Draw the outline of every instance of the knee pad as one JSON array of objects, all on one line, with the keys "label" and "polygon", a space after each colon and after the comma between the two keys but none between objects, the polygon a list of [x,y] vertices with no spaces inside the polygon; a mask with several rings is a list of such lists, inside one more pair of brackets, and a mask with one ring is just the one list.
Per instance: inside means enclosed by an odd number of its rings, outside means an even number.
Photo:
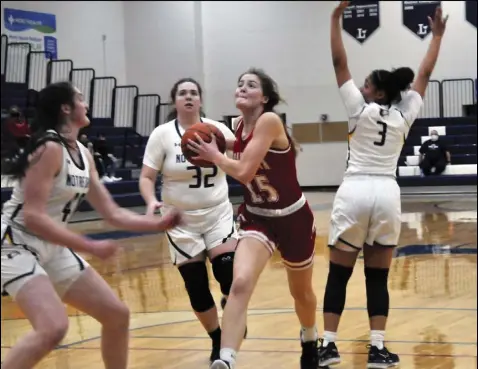
[{"label": "knee pad", "polygon": [[209,279],[206,264],[203,262],[197,262],[193,263],[189,263],[178,267],[178,269],[184,281],[187,292],[189,296],[191,305],[194,311],[200,313],[206,312],[215,306],[214,299],[210,291],[209,284]]},{"label": "knee pad", "polygon": [[331,313],[341,315],[344,309],[346,300],[346,291],[348,282],[353,272],[353,268],[343,266],[330,262],[330,266],[326,288],[324,299],[324,313]]},{"label": "knee pad", "polygon": [[389,302],[388,281],[389,269],[369,268],[365,267],[366,286],[367,296],[367,309],[370,318],[376,316],[383,316],[387,317],[389,312]]},{"label": "knee pad", "polygon": [[230,253],[225,253],[218,256],[212,260],[212,267],[215,278],[220,285],[222,294],[226,296],[229,295],[233,280],[233,270],[234,258],[235,252],[228,252]]}]

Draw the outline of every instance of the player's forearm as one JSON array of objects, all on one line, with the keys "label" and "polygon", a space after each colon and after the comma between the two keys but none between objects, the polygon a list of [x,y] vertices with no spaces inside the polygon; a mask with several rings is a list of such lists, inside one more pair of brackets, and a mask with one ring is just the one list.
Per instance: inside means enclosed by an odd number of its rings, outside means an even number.
[{"label": "player's forearm", "polygon": [[50,243],[70,248],[75,251],[80,252],[90,252],[91,244],[89,239],[70,230],[51,218],[46,214],[31,213],[25,212],[24,215],[26,229],[38,237]]},{"label": "player's forearm", "polygon": [[421,64],[419,69],[418,74],[423,76],[430,77],[435,67],[439,54],[441,46],[442,36],[433,36],[426,54]]},{"label": "player's forearm", "polygon": [[154,181],[147,177],[140,177],[139,184],[140,192],[146,204],[148,205],[153,202],[156,202],[157,200],[155,186],[155,181]]},{"label": "player's forearm", "polygon": [[340,67],[347,67],[347,56],[345,48],[343,43],[342,36],[342,32],[340,22],[341,14],[336,11],[332,14],[331,25],[331,46],[332,58],[333,64],[335,68]]},{"label": "player's forearm", "polygon": [[231,159],[221,154],[220,154],[215,157],[213,161],[215,165],[222,169],[226,174],[234,178],[240,182],[244,184],[249,183],[252,179],[255,173],[249,173],[242,163],[238,160]]},{"label": "player's forearm", "polygon": [[112,216],[107,220],[111,225],[120,229],[136,232],[155,232],[163,230],[162,224],[160,218],[155,216],[147,216],[139,214],[123,208],[118,208]]}]

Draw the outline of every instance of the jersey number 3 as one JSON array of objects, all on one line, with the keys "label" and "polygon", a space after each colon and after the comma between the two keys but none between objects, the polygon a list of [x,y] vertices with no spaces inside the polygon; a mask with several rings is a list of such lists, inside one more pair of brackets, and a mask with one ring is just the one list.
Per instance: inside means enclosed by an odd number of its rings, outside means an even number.
[{"label": "jersey number 3", "polygon": [[189,166],[188,165],[187,170],[192,170],[196,171],[196,174],[192,177],[196,180],[194,184],[190,184],[188,188],[201,188],[202,186],[206,188],[214,187],[214,183],[210,183],[209,180],[217,176],[218,172],[218,167],[214,166],[209,169],[212,169],[212,173],[206,174],[203,173],[203,169],[208,169],[195,166]]},{"label": "jersey number 3", "polygon": [[375,140],[374,145],[379,146],[384,146],[386,141],[386,138],[388,127],[386,123],[379,121],[376,123],[382,127],[382,130],[378,133],[381,137],[381,139],[380,141],[376,141]]}]

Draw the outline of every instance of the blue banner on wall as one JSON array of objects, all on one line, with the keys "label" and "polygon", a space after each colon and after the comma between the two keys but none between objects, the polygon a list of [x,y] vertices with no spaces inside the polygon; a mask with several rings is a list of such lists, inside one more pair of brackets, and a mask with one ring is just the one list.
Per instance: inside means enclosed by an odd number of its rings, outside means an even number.
[{"label": "blue banner on wall", "polygon": [[437,7],[441,5],[441,1],[402,1],[402,8],[403,24],[415,34],[422,39],[422,40],[426,38],[431,31],[429,24],[428,17],[433,17]]},{"label": "blue banner on wall", "polygon": [[380,20],[379,1],[352,1],[350,5],[345,10],[343,14],[343,29],[358,41],[358,42],[363,43],[380,27]]},{"label": "blue banner on wall", "polygon": [[466,20],[476,27],[477,27],[477,0],[467,0],[466,2],[465,0],[466,12]]},{"label": "blue banner on wall", "polygon": [[58,53],[56,31],[56,16],[52,14],[29,11],[8,8],[4,8],[4,24],[6,32],[9,39],[9,43],[21,42],[22,43],[30,43],[32,51],[46,51],[50,53],[52,59],[58,59]]}]

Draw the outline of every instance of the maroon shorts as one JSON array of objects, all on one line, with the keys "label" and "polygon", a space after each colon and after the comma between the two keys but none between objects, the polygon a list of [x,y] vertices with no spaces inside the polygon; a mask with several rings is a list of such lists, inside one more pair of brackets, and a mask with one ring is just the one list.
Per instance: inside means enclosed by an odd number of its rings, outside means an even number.
[{"label": "maroon shorts", "polygon": [[297,211],[289,215],[281,217],[268,217],[256,215],[249,212],[242,204],[238,210],[239,239],[251,237],[260,240],[269,250],[272,254],[277,248],[281,253],[284,263],[286,267],[297,270],[309,268],[313,264],[315,253],[315,241],[316,235],[314,217],[308,203]]}]

